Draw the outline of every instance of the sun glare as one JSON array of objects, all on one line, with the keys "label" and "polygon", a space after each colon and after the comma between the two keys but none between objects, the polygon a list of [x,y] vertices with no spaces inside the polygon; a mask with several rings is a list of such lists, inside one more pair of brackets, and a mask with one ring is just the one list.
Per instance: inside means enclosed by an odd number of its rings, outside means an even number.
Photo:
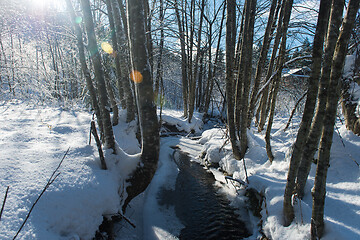
[{"label": "sun glare", "polygon": [[31,7],[32,8],[37,11],[44,11],[48,9],[59,9],[65,5],[64,1],[60,0],[28,0],[29,3]]}]

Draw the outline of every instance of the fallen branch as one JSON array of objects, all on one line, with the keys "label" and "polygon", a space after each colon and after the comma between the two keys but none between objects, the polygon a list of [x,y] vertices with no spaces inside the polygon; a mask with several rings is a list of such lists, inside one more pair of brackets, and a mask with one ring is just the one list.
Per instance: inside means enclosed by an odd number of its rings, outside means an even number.
[{"label": "fallen branch", "polygon": [[[337,126],[335,124],[335,127],[337,131],[337,133],[341,141],[344,148],[346,148],[345,144],[339,130]],[[360,167],[360,164],[349,154],[351,153],[347,153],[347,154],[355,164],[359,167]]]},{"label": "fallen branch", "polygon": [[129,219],[121,213],[119,212],[112,217],[118,217],[123,219],[127,222],[134,228],[136,228],[136,225],[133,223],[132,223],[130,219]]},{"label": "fallen branch", "polygon": [[232,177],[228,176],[225,176],[225,180],[227,181],[228,180],[235,181],[244,186],[245,187],[249,186],[248,185],[248,184],[240,179],[236,179]]},{"label": "fallen branch", "polygon": [[13,236],[13,240],[15,240],[18,235],[24,226],[30,215],[33,209],[42,196],[48,188],[55,180],[60,174],[60,172],[57,172],[61,165],[68,153],[70,149],[71,148],[68,148],[64,155],[62,159],[55,170],[53,172],[47,183],[40,194],[31,207],[26,217],[21,226],[14,237]]},{"label": "fallen branch", "polygon": [[97,146],[101,163],[101,169],[106,170],[107,168],[107,167],[104,156],[102,148],[101,142],[98,136],[95,124],[95,121],[91,121],[91,132],[93,135],[95,139]]},{"label": "fallen branch", "polygon": [[7,197],[9,188],[9,185],[6,190],[6,191],[3,202],[0,214],[0,219],[1,221],[1,217],[3,212]]},{"label": "fallen branch", "polygon": [[306,91],[302,96],[296,103],[292,111],[286,126],[283,131],[285,132],[288,128],[294,115],[297,108],[300,103],[305,97],[307,95],[308,91]]}]

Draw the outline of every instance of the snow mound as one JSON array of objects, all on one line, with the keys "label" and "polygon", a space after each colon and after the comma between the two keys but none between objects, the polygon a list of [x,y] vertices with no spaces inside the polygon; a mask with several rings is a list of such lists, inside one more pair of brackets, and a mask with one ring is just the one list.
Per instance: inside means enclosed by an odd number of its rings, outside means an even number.
[{"label": "snow mound", "polygon": [[103,215],[117,213],[120,209],[120,198],[118,192],[119,187],[122,183],[121,177],[131,171],[138,161],[139,144],[134,139],[135,133],[133,125],[119,125],[116,132],[123,137],[119,144],[120,147],[126,149],[128,153],[119,150],[120,155],[116,156],[106,151],[108,164],[110,171],[101,170],[95,143],[88,145],[91,114],[83,111],[65,111],[61,108],[47,107],[36,107],[17,102],[3,104],[0,108],[1,115],[0,122],[0,147],[4,150],[0,152],[0,174],[1,178],[0,187],[0,195],[3,199],[7,185],[10,189],[1,220],[0,229],[0,239],[12,239],[18,230],[36,199],[69,147],[70,149],[59,170],[60,174],[44,194],[34,208],[25,226],[18,236],[19,239],[92,239],[103,219]]}]

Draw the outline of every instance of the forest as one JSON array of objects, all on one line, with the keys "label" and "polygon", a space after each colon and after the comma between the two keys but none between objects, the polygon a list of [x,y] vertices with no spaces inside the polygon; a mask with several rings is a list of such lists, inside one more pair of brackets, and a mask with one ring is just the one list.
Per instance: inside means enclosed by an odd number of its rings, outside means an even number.
[{"label": "forest", "polygon": [[33,0],[1,0],[0,9],[0,221],[0,239],[114,239],[326,239],[360,239],[360,0]]}]

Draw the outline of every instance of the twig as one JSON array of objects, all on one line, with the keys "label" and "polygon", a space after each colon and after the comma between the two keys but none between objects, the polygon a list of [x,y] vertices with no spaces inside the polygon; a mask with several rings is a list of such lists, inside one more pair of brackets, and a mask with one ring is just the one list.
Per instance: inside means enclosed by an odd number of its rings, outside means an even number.
[{"label": "twig", "polygon": [[9,185],[6,190],[6,191],[3,202],[0,214],[0,219],[1,221],[1,217],[3,212],[7,197],[9,188]]},{"label": "twig", "polygon": [[[338,136],[339,136],[341,141],[344,148],[346,148],[345,145],[345,144],[341,135],[337,126],[335,124],[336,131],[337,129]],[[359,168],[360,166],[360,165],[348,152],[347,154],[355,163]]]},{"label": "twig", "polygon": [[243,162],[245,173],[246,180],[247,184],[249,184],[248,175],[247,174],[247,170],[245,162],[245,158],[243,158]]},{"label": "twig", "polygon": [[21,226],[14,237],[13,236],[13,240],[15,240],[18,235],[24,226],[30,215],[32,211],[35,206],[47,189],[55,180],[60,174],[60,172],[57,172],[61,165],[68,153],[70,149],[70,146],[65,153],[62,159],[55,170],[53,172],[47,183],[40,194],[31,207],[26,217]]}]

